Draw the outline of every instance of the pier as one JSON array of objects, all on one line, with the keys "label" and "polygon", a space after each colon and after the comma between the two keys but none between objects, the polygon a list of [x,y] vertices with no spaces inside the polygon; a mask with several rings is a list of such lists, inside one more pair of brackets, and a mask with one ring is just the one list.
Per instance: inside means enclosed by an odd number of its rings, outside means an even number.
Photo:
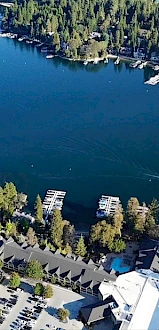
[{"label": "pier", "polygon": [[63,191],[49,190],[48,190],[45,197],[42,206],[43,206],[43,210],[46,220],[48,216],[51,215],[54,209],[62,210],[63,202],[64,198],[66,194],[67,193]]},{"label": "pier", "polygon": [[100,218],[114,215],[114,214],[118,208],[121,203],[119,197],[108,196],[102,195],[98,202],[99,206],[97,211],[96,214],[97,217]]}]

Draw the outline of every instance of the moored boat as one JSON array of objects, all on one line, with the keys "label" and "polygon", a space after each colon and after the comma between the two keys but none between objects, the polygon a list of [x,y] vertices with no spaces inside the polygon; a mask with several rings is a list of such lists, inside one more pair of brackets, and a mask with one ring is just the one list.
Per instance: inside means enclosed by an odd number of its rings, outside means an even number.
[{"label": "moored boat", "polygon": [[50,59],[54,58],[54,55],[52,54],[48,54],[50,55],[46,55],[46,59]]},{"label": "moored boat", "polygon": [[99,59],[95,58],[93,64],[98,64],[98,60]]},{"label": "moored boat", "polygon": [[85,67],[88,63],[88,61],[86,60],[84,60],[83,65],[85,65]]},{"label": "moored boat", "polygon": [[104,64],[108,64],[109,61],[107,57],[104,61]]},{"label": "moored boat", "polygon": [[120,59],[119,56],[118,56],[114,63],[116,65],[118,65],[120,63]]},{"label": "moored boat", "polygon": [[46,47],[42,47],[41,49],[41,53],[47,53],[48,48]]}]

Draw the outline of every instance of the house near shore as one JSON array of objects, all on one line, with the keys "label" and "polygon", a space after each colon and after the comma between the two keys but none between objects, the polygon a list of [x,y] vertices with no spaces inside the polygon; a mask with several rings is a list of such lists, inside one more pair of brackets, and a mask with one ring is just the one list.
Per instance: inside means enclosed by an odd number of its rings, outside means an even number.
[{"label": "house near shore", "polygon": [[149,269],[154,272],[159,273],[159,242],[156,241],[149,238],[145,238],[140,242],[139,251],[138,257],[137,257],[135,266],[137,270],[138,269]]}]

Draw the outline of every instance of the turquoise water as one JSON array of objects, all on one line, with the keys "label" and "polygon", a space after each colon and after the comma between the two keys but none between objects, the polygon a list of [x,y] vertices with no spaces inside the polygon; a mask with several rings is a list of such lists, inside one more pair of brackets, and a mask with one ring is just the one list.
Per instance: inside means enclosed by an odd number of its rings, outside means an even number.
[{"label": "turquoise water", "polygon": [[89,224],[93,222],[98,198],[103,194],[119,196],[124,204],[130,196],[137,196],[142,201],[148,202],[154,197],[159,197],[159,131],[158,127],[159,117],[158,105],[159,93],[159,86],[153,86],[144,85],[144,81],[150,74],[150,70],[132,70],[124,63],[116,67],[111,61],[108,65],[101,64],[85,66],[81,64],[60,59],[46,60],[42,54],[31,46],[10,39],[0,38],[0,117],[1,121],[0,136],[0,183],[10,180],[15,182],[19,189],[28,194],[30,204],[33,205],[36,194],[40,193],[42,199],[47,188],[67,190],[64,206],[64,217],[69,218],[80,228],[88,228]]},{"label": "turquoise water", "polygon": [[123,266],[121,266],[122,262],[122,258],[118,257],[116,258],[114,258],[112,263],[111,264],[111,269],[113,269],[117,272],[118,271],[120,273],[124,273],[129,271],[130,269],[130,267],[128,266],[121,267]]}]

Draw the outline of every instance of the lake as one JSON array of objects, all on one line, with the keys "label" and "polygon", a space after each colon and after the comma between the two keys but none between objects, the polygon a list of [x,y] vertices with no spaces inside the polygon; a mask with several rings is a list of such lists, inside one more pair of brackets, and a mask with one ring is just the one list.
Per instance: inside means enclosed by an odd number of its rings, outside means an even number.
[{"label": "lake", "polygon": [[0,182],[13,181],[21,191],[27,193],[31,205],[33,204],[37,193],[43,198],[47,189],[67,190],[67,194],[64,203],[64,216],[71,219],[75,223],[77,228],[87,228],[93,220],[98,200],[101,194],[119,196],[124,206],[129,197],[134,196],[138,197],[140,201],[150,202],[153,197],[159,198],[159,110],[158,106],[159,94],[159,86],[144,85],[144,80],[149,78],[151,73],[149,69],[142,70],[129,68],[128,64],[122,62],[118,67],[111,62],[107,65],[101,63],[97,65],[89,64],[86,68],[83,64],[59,59],[48,60],[34,47],[6,38],[0,38],[0,114],[1,118],[0,141]]}]

